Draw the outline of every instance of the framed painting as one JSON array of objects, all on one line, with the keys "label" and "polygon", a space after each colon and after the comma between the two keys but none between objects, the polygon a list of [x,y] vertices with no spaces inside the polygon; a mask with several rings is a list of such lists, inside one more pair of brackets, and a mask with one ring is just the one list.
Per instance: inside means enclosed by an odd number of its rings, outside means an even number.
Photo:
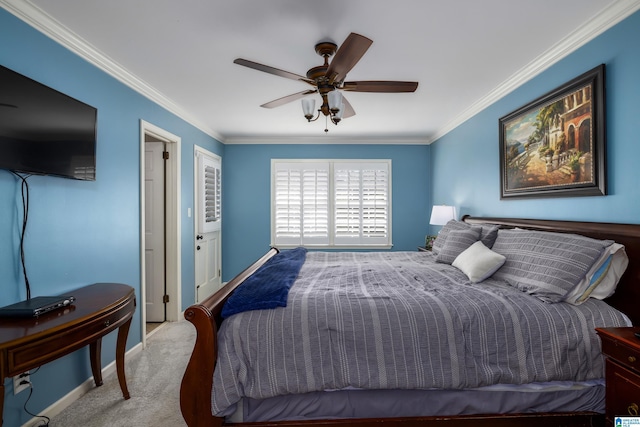
[{"label": "framed painting", "polygon": [[602,64],[515,111],[499,119],[500,170],[501,176],[501,198],[595,196],[606,195],[605,89],[605,66]]}]

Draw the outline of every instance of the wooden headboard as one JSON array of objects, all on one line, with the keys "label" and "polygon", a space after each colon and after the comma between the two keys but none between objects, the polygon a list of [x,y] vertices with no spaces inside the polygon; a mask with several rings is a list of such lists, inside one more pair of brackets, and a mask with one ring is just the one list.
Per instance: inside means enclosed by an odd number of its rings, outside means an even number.
[{"label": "wooden headboard", "polygon": [[516,227],[526,229],[578,234],[598,239],[610,239],[625,246],[625,250],[629,258],[629,264],[618,285],[615,294],[606,300],[609,304],[623,312],[631,319],[634,325],[640,325],[640,225],[630,224],[604,223],[525,219],[474,217],[466,215],[461,220],[471,224],[496,224],[506,228],[512,228]]}]

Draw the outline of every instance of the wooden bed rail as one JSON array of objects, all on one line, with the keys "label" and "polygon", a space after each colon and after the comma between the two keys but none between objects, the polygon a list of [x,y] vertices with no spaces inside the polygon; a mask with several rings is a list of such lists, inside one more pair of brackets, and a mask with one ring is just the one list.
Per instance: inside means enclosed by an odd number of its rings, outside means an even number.
[{"label": "wooden bed rail", "polygon": [[268,252],[226,284],[218,291],[200,303],[188,307],[184,314],[185,319],[189,321],[195,326],[197,333],[194,348],[181,383],[180,398],[181,411],[186,422],[189,427],[219,426],[223,425],[223,418],[213,417],[211,409],[211,393],[213,385],[213,375],[217,353],[217,338],[218,328],[222,321],[221,313],[224,303],[239,285],[279,251],[275,248],[271,248]]}]

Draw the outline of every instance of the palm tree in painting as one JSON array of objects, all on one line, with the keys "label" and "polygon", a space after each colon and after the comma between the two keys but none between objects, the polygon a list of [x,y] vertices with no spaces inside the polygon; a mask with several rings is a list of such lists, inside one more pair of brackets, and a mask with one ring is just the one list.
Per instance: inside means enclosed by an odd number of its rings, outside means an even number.
[{"label": "palm tree in painting", "polygon": [[536,126],[538,135],[542,138],[544,138],[543,145],[548,146],[549,144],[551,129],[560,125],[562,115],[564,112],[564,104],[563,100],[559,100],[540,109],[536,118],[535,126]]}]

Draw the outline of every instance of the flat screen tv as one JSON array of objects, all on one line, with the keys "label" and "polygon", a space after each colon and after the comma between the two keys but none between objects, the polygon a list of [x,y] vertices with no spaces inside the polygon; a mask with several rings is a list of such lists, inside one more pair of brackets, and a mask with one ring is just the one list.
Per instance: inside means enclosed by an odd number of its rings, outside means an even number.
[{"label": "flat screen tv", "polygon": [[24,174],[50,175],[81,180],[95,180],[96,158],[96,131],[97,109],[2,66],[0,66],[0,168]]}]

